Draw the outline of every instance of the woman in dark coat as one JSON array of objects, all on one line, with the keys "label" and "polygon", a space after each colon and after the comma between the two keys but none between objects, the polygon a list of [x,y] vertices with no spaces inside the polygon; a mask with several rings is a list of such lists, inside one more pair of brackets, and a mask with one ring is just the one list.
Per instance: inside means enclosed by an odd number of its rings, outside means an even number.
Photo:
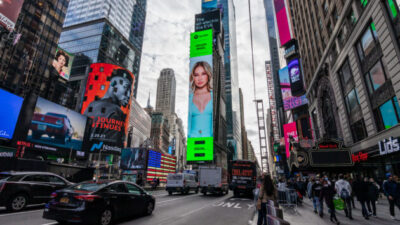
[{"label": "woman in dark coat", "polygon": [[325,202],[329,209],[330,215],[330,220],[338,225],[341,223],[337,220],[337,218],[335,214],[335,209],[333,201],[333,198],[336,192],[335,191],[334,187],[331,185],[329,185],[328,180],[323,180],[322,185],[323,186],[320,193],[320,202],[322,205],[322,202],[325,198]]},{"label": "woman in dark coat", "polygon": [[376,204],[375,204],[378,198],[379,194],[379,185],[375,182],[373,178],[370,178],[368,182],[368,197],[367,206],[369,211],[371,212],[371,204],[372,206],[372,212],[374,217],[376,217]]},{"label": "woman in dark coat", "polygon": [[364,218],[368,220],[369,218],[369,213],[367,210],[366,206],[366,202],[368,199],[368,186],[366,182],[365,183],[361,177],[357,177],[357,178],[353,183],[353,192],[354,192],[357,199],[360,203],[362,208],[362,214],[364,217]]}]

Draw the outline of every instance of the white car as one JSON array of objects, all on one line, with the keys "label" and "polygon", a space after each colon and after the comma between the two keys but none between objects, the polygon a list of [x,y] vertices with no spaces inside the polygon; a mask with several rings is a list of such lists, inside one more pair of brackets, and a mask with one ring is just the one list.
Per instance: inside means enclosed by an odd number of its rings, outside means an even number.
[{"label": "white car", "polygon": [[184,173],[178,173],[174,174],[168,174],[166,187],[166,191],[172,196],[173,192],[177,192],[183,194],[187,194],[191,191],[193,191],[197,194],[199,190],[198,183],[196,180],[196,176],[194,174]]}]

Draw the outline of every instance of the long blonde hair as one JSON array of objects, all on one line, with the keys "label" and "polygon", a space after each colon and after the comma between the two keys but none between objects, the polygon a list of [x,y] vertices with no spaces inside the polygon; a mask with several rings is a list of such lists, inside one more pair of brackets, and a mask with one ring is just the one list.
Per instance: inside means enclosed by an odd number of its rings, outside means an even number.
[{"label": "long blonde hair", "polygon": [[208,76],[207,89],[209,92],[211,91],[213,87],[212,86],[212,71],[211,67],[208,62],[202,61],[198,61],[193,67],[190,76],[190,80],[191,88],[193,92],[194,93],[196,89],[196,84],[195,86],[193,75],[194,77],[194,72],[197,67],[203,67],[206,72]]}]

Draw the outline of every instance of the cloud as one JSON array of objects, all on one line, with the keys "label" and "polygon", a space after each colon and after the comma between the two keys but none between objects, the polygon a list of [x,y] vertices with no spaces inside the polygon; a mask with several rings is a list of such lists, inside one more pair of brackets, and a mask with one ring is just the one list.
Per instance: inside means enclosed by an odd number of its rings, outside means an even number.
[{"label": "cloud", "polygon": [[[148,93],[151,93],[151,103],[154,108],[155,101],[157,82],[160,72],[163,68],[170,68],[174,69],[177,83],[176,98],[176,112],[183,122],[187,128],[188,95],[189,51],[190,32],[194,32],[194,19],[196,14],[201,12],[201,0],[170,0],[166,1],[158,0],[148,0],[147,5],[146,25],[145,30],[137,99],[141,106],[145,107],[147,103]],[[247,1],[239,0],[234,0],[236,15],[237,52],[238,60],[238,77],[239,85],[242,89],[244,98],[245,120],[248,136],[252,143],[257,155],[259,150],[258,129],[256,117],[256,112],[254,100],[253,74],[252,69],[248,7]],[[267,97],[267,90],[265,72],[265,61],[269,59],[267,42],[267,38],[265,14],[263,0],[252,0],[251,5],[254,48],[254,62],[256,90],[257,99],[263,99],[264,103],[265,113],[268,106]]]}]

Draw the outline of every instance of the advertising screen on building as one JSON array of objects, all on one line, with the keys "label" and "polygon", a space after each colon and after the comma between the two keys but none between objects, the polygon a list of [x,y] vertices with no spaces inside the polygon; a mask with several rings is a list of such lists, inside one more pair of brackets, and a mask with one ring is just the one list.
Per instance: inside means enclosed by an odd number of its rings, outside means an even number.
[{"label": "advertising screen on building", "polygon": [[131,98],[133,91],[134,77],[131,72],[121,67],[115,65],[103,63],[96,63],[91,65],[86,87],[81,113],[93,119],[90,129],[90,135],[89,139],[91,152],[97,152],[101,151],[116,154],[120,154],[123,147],[128,128]]},{"label": "advertising screen on building", "polygon": [[66,80],[69,80],[70,76],[70,74],[74,58],[74,55],[58,47],[56,53],[55,57],[52,64],[54,68],[60,76]]},{"label": "advertising screen on building", "polygon": [[160,179],[161,182],[166,182],[167,176],[170,173],[176,173],[176,159],[175,157],[170,155],[164,154],[151,150],[149,150],[148,158],[147,177],[147,181],[149,182],[156,178]]},{"label": "advertising screen on building", "polygon": [[3,0],[1,1],[0,2],[0,25],[5,27],[6,29],[10,31],[14,29],[15,25],[16,22],[20,13],[24,0]]},{"label": "advertising screen on building", "polygon": [[129,148],[127,149],[123,149],[121,155],[121,159],[120,168],[124,170],[137,170],[142,169],[142,170],[146,168],[147,156],[147,150],[144,148]]},{"label": "advertising screen on building", "polygon": [[285,45],[286,43],[292,39],[289,24],[288,18],[285,5],[285,0],[274,0],[274,4],[276,19],[277,23],[280,42],[281,46]]},{"label": "advertising screen on building", "polygon": [[39,97],[36,104],[26,140],[35,143],[54,147],[56,148],[48,148],[48,150],[54,151],[60,148],[77,150],[81,150],[84,136],[87,119],[87,117],[67,108]]},{"label": "advertising screen on building", "polygon": [[217,6],[218,0],[202,0],[202,10],[205,11],[211,10],[217,8]]},{"label": "advertising screen on building", "polygon": [[217,9],[209,12],[198,14],[196,14],[195,19],[195,31],[200,31],[210,29],[214,29],[214,32],[219,33],[221,29],[221,15],[220,10]]},{"label": "advertising screen on building", "polygon": [[189,92],[189,105],[187,151],[187,161],[208,161],[213,160],[213,66],[212,47],[213,43],[212,38],[212,29],[208,30],[191,33],[190,57]]},{"label": "advertising screen on building", "polygon": [[19,116],[23,101],[23,98],[0,89],[0,101],[2,105],[0,108],[0,139],[12,139],[17,121]]},{"label": "advertising screen on building", "polygon": [[292,96],[291,89],[289,74],[289,70],[288,67],[284,67],[283,69],[279,70],[279,75],[281,88],[283,104],[284,106],[284,111],[289,110],[308,103],[308,101],[305,95],[303,95],[300,97],[296,97]]},{"label": "advertising screen on building", "polygon": [[292,123],[285,124],[283,125],[284,133],[285,146],[286,150],[286,155],[288,159],[290,155],[290,145],[289,140],[291,136],[297,143],[298,139],[298,136],[296,122],[292,122]]},{"label": "advertising screen on building", "polygon": [[301,96],[305,94],[304,86],[303,84],[303,80],[301,72],[300,64],[299,63],[299,59],[293,59],[293,60],[289,62],[288,67],[289,75],[291,90],[291,94],[294,96]]}]

